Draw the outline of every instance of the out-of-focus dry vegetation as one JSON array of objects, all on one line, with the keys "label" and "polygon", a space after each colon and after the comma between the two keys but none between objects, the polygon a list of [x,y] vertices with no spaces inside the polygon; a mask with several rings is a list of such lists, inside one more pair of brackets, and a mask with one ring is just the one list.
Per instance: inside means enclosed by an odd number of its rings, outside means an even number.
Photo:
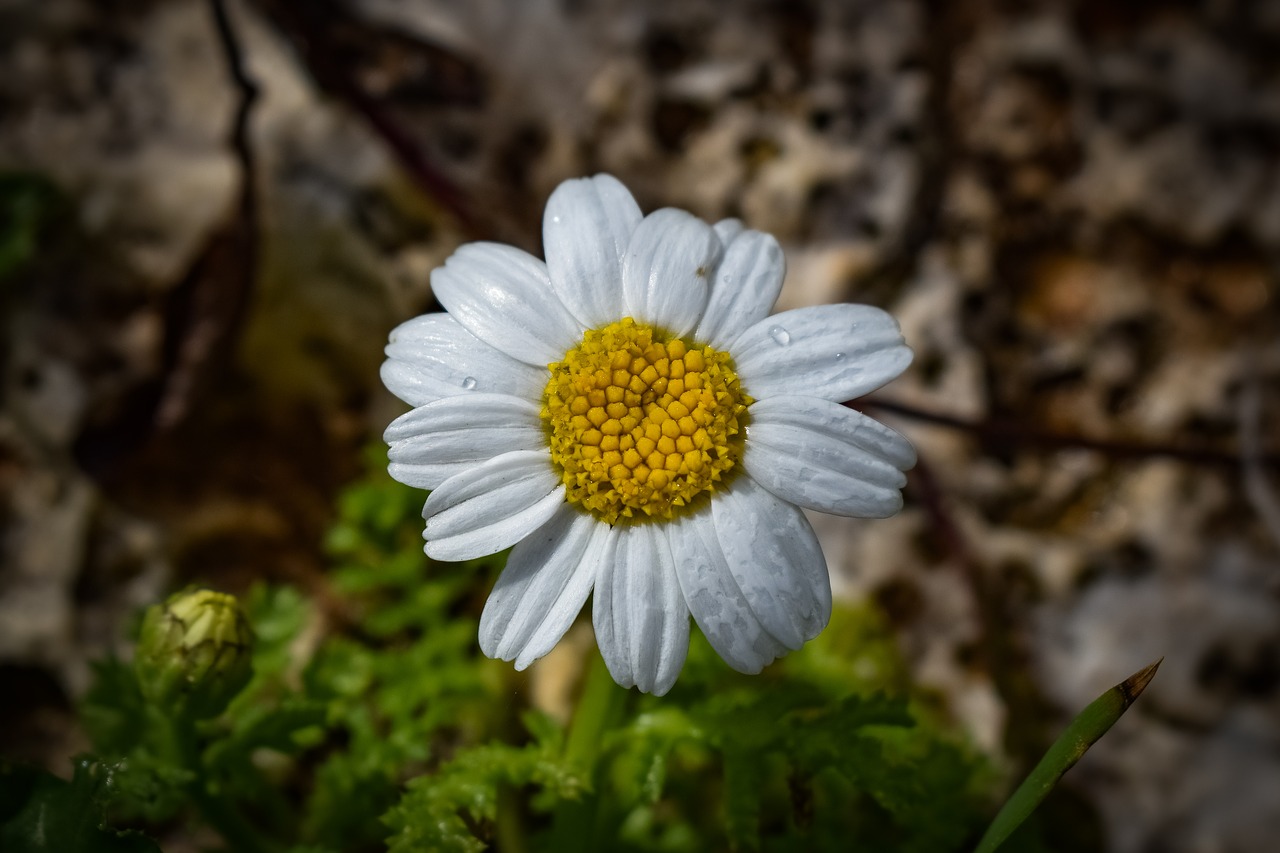
[{"label": "out-of-focus dry vegetation", "polygon": [[793,1],[781,2],[514,0],[287,2],[210,2],[17,1],[0,4],[0,193],[6,229],[25,228],[35,254],[5,244],[2,342],[0,637],[3,751],[59,770],[83,743],[71,713],[91,660],[119,647],[135,608],[192,579],[238,591],[257,578],[292,582],[327,601],[318,545],[338,489],[357,472],[359,451],[398,410],[376,381],[382,343],[395,322],[432,307],[427,273],[465,239],[499,239],[538,251],[540,206],[560,179],[603,170],[619,176],[648,209],[673,204],[712,218],[735,215],[783,240],[791,264],[783,307],[845,299],[880,304],[898,315],[918,360],[903,380],[859,403],[910,435],[922,453],[903,515],[886,522],[817,520],[839,591],[879,601],[893,620],[916,671],[978,740],[1016,764],[1037,754],[1072,709],[1159,655],[1167,660],[1142,702],[1074,772],[1055,808],[1097,822],[1113,851],[1263,851],[1280,833],[1280,117],[1280,3]]}]

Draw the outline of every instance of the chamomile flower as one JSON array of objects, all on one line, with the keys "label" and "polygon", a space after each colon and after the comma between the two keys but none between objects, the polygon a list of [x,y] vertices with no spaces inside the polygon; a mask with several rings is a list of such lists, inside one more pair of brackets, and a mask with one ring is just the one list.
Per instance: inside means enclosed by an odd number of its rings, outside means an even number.
[{"label": "chamomile flower", "polygon": [[426,554],[439,560],[465,560],[515,546],[484,608],[478,638],[484,653],[524,668],[554,648],[591,596],[595,637],[610,672],[620,685],[661,695],[671,688],[686,658],[691,615],[717,652],[736,669],[751,674],[817,635],[830,620],[831,590],[823,553],[801,507],[844,516],[883,517],[896,513],[914,450],[900,434],[840,404],[894,379],[912,359],[893,318],[878,308],[847,304],[802,308],[769,316],[784,279],[784,257],[775,239],[729,219],[711,226],[683,211],[666,208],[644,216],[626,187],[609,175],[561,183],[547,203],[543,225],[546,263],[516,248],[492,243],[465,244],[430,276],[434,295],[447,311],[407,321],[392,332],[381,376],[389,389],[414,408],[388,426],[391,476],[431,492],[424,506]]}]

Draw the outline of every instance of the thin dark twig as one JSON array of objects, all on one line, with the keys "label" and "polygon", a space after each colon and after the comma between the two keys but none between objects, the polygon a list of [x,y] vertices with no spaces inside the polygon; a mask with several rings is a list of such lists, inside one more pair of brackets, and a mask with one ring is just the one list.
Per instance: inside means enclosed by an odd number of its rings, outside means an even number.
[{"label": "thin dark twig", "polygon": [[240,95],[231,136],[231,143],[242,169],[242,182],[239,206],[241,214],[251,220],[256,218],[257,198],[255,175],[256,158],[249,140],[249,123],[253,106],[259,95],[259,88],[256,81],[247,72],[243,54],[227,13],[225,0],[211,0],[211,7],[220,42],[226,57],[229,71]]},{"label": "thin dark twig", "polygon": [[[1053,718],[1053,709],[1033,678],[1028,677],[1030,656],[1020,635],[1009,627],[1019,624],[1018,609],[1001,581],[990,577],[950,510],[942,488],[925,458],[909,474],[909,488],[928,518],[930,532],[961,573],[973,595],[980,620],[976,645],[981,661],[1016,720],[1022,721],[1006,730],[1006,747],[1028,764],[1042,752],[1049,734],[1034,722]],[[1083,449],[1118,458],[1139,459],[1163,456],[1192,464],[1238,467],[1242,464],[1241,454],[1177,445],[1141,443],[1050,433],[1029,428],[1026,424],[996,421],[974,421],[877,398],[865,398],[844,404],[853,408],[874,410],[970,433],[987,443],[1048,450]],[[1256,473],[1259,466],[1280,464],[1280,455],[1251,452],[1247,446],[1244,453]]]},{"label": "thin dark twig", "polygon": [[[1030,427],[1025,423],[993,420],[975,421],[948,414],[930,411],[893,401],[869,397],[847,403],[852,408],[877,410],[917,421],[943,426],[973,434],[984,441],[1045,450],[1080,449],[1094,451],[1111,457],[1137,459],[1156,457],[1166,457],[1193,464],[1238,467],[1241,463],[1241,454],[1188,445],[1138,442],[1047,432]],[[1257,455],[1257,463],[1266,466],[1280,466],[1280,453],[1270,452]]]},{"label": "thin dark twig", "polygon": [[1019,630],[1023,618],[1017,593],[998,576],[993,576],[969,541],[952,511],[943,489],[927,459],[922,456],[908,475],[908,488],[929,520],[928,531],[950,562],[960,573],[972,596],[978,624],[973,644],[977,660],[1010,710],[1013,722],[1005,729],[1005,744],[1010,753],[1028,766],[1044,751],[1044,740],[1053,737],[1043,725],[1054,718],[1054,708],[1030,673],[1032,660],[1025,631]]},{"label": "thin dark twig", "polygon": [[242,51],[223,0],[210,0],[210,7],[218,38],[239,97],[229,141],[240,167],[240,187],[234,219],[212,241],[174,293],[170,306],[172,335],[169,360],[170,370],[154,414],[154,425],[162,430],[171,428],[184,418],[197,388],[244,319],[257,266],[259,230],[255,155],[250,141],[249,122],[260,89],[246,69]]},{"label": "thin dark twig", "polygon": [[350,76],[349,70],[333,60],[340,53],[325,27],[317,23],[324,20],[330,25],[352,23],[341,5],[327,2],[300,5],[272,0],[259,0],[259,5],[267,16],[294,45],[307,68],[320,87],[361,116],[389,147],[401,166],[426,195],[449,212],[463,232],[472,237],[490,236],[480,225],[460,188],[429,160],[423,149],[379,101]]},{"label": "thin dark twig", "polygon": [[944,218],[944,203],[950,170],[954,167],[956,140],[959,135],[948,102],[951,93],[956,54],[970,27],[969,14],[946,0],[926,0],[927,15],[931,23],[922,45],[928,83],[925,107],[920,117],[919,135],[914,147],[920,168],[920,177],[901,229],[888,243],[879,260],[852,283],[852,292],[859,295],[858,301],[880,301],[885,298],[867,299],[868,292],[895,288],[910,280],[919,266],[926,247],[936,236]]},{"label": "thin dark twig", "polygon": [[1258,516],[1275,541],[1280,545],[1280,501],[1270,487],[1261,465],[1262,403],[1262,394],[1259,381],[1250,371],[1242,392],[1239,405],[1240,439],[1242,449],[1241,472],[1245,487],[1245,493]]},{"label": "thin dark twig", "polygon": [[961,573],[972,594],[979,618],[975,644],[980,656],[980,661],[987,673],[998,679],[1001,667],[999,658],[994,647],[995,625],[1001,623],[992,615],[997,603],[985,576],[982,563],[951,511],[930,462],[922,454],[908,475],[908,488],[929,520],[928,530],[942,552],[948,556]]},{"label": "thin dark twig", "polygon": [[471,236],[484,236],[483,232],[459,189],[438,170],[425,155],[422,149],[381,106],[378,102],[356,86],[343,86],[343,92],[350,106],[357,111],[382,138],[398,159],[401,165],[428,196],[444,207],[452,214],[461,230]]}]

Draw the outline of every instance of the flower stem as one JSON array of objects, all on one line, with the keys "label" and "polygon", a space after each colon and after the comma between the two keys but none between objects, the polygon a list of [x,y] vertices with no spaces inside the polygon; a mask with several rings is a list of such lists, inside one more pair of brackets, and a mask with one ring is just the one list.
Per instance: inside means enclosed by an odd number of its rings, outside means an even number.
[{"label": "flower stem", "polygon": [[192,772],[193,777],[187,786],[188,794],[205,822],[222,836],[229,848],[240,853],[272,853],[275,847],[265,842],[241,814],[222,798],[209,794],[204,764],[200,754],[199,739],[194,721],[183,717],[176,717],[168,720],[180,756],[185,767]]},{"label": "flower stem", "polygon": [[528,847],[520,811],[520,801],[515,789],[509,783],[503,783],[498,786],[497,795],[495,831],[498,849],[506,853],[526,853]]},{"label": "flower stem", "polygon": [[606,733],[620,722],[631,694],[616,684],[598,652],[593,655],[585,677],[585,681],[566,740],[564,757],[567,763],[579,769],[589,781],[590,787],[579,800],[564,802],[557,811],[552,827],[550,848],[566,853],[586,852],[601,849],[595,840],[600,837],[607,811],[604,807],[605,798],[600,788],[605,778],[599,767],[602,744]]},{"label": "flower stem", "polygon": [[565,756],[566,762],[588,769],[594,767],[603,733],[621,717],[629,692],[617,686],[598,652],[593,655],[585,677],[585,681],[566,741]]}]

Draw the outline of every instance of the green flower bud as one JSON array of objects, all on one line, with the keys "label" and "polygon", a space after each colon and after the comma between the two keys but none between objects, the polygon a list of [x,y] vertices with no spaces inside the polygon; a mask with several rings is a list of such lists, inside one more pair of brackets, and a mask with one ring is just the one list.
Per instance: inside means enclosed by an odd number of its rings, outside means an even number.
[{"label": "green flower bud", "polygon": [[217,716],[244,687],[252,675],[251,660],[252,630],[235,596],[208,590],[194,590],[176,594],[161,605],[154,605],[145,613],[134,665],[143,695],[152,703],[172,715],[200,719]]}]

